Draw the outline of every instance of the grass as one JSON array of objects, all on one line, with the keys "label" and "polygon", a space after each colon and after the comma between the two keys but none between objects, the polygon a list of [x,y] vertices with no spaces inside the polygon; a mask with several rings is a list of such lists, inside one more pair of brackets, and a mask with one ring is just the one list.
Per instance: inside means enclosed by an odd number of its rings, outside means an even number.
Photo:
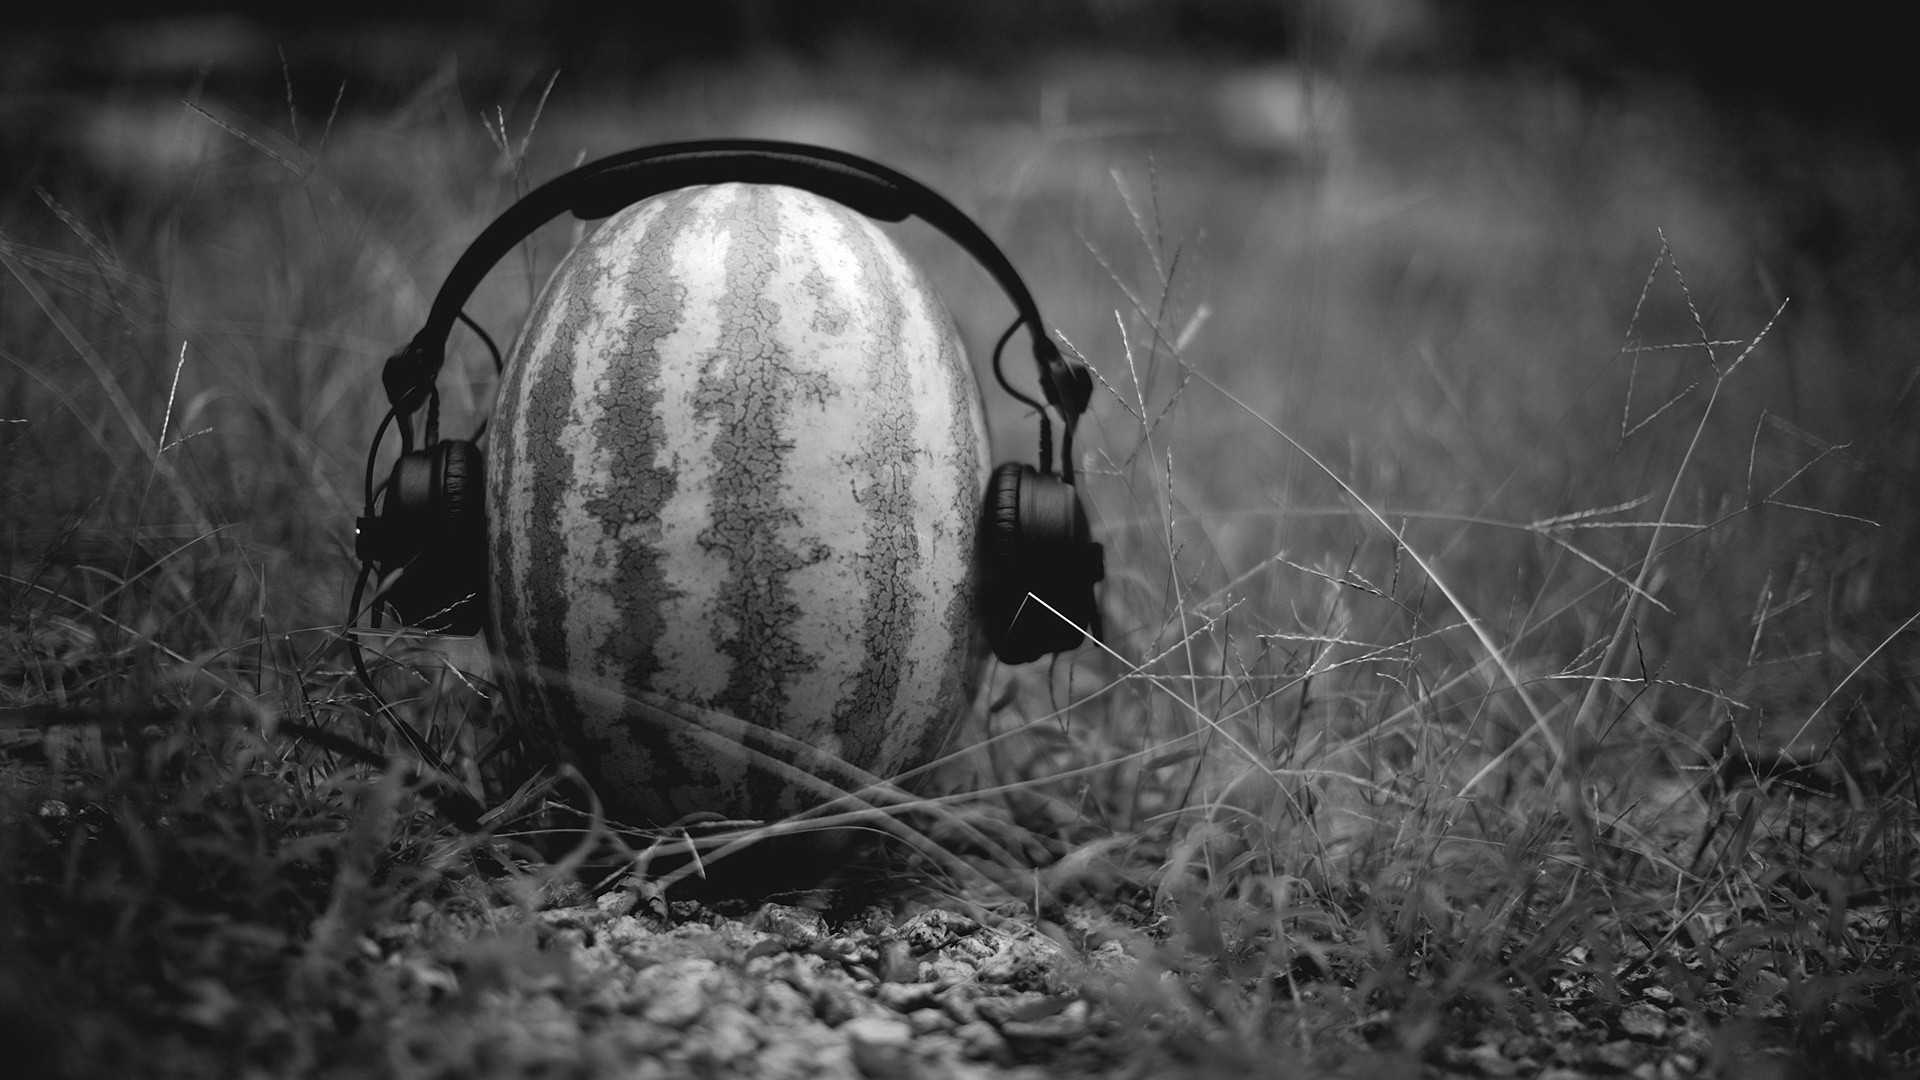
[{"label": "grass", "polygon": [[[1642,1006],[1683,1009],[1688,1033],[1669,1041],[1708,1074],[1877,1075],[1914,1068],[1915,779],[1910,487],[1915,453],[1900,311],[1845,297],[1906,281],[1868,248],[1814,263],[1773,191],[1734,180],[1749,149],[1725,114],[1448,77],[1301,85],[1268,71],[1254,130],[1222,81],[1178,62],[1148,62],[1162,101],[1113,105],[1142,73],[1089,62],[983,85],[959,74],[904,95],[850,77],[761,64],[702,94],[662,84],[642,102],[526,88],[473,121],[452,80],[376,109],[257,111],[204,91],[160,119],[102,101],[85,147],[47,142],[39,187],[0,209],[0,439],[5,439],[4,874],[0,1022],[46,1067],[78,1073],[350,1070],[373,978],[357,944],[412,911],[488,895],[524,904],[646,838],[608,829],[549,841],[539,802],[493,790],[494,833],[465,839],[406,791],[386,755],[403,755],[350,670],[340,634],[363,444],[378,418],[377,363],[416,326],[446,264],[513,193],[576,160],[651,140],[736,133],[825,138],[938,180],[1004,238],[1064,336],[1100,373],[1087,493],[1109,552],[1108,649],[995,676],[966,743],[901,817],[921,838],[918,883],[1093,952],[1118,940],[1139,965],[1085,991],[1156,1034],[1160,1067],[1207,1072],[1293,1059],[1318,1070],[1461,1069],[1479,1044],[1617,1041]],[[432,742],[467,763],[496,728],[479,657],[396,639],[375,664],[385,693]],[[902,230],[976,339],[1003,319],[998,296],[943,243]],[[1875,213],[1896,163],[1835,141],[1855,168],[1805,183],[1842,225]],[[572,237],[547,231],[475,302],[505,335]],[[450,429],[465,428],[491,381],[473,348],[447,378]],[[1023,450],[1029,422],[990,398],[1000,452]]]}]

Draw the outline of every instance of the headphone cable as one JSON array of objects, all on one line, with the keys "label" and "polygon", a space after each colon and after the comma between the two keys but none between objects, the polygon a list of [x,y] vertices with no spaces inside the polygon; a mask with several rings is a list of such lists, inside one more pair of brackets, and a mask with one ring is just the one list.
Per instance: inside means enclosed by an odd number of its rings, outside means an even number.
[{"label": "headphone cable", "polygon": [[[504,374],[504,364],[501,352],[491,335],[463,310],[458,313],[458,318],[479,337],[490,353],[495,371],[495,393],[497,397],[500,382]],[[479,444],[482,440],[487,429],[489,417],[483,416],[477,425],[469,441]]]},{"label": "headphone cable", "polygon": [[[997,381],[1008,394],[1035,410],[1039,416],[1039,448],[1040,472],[1052,472],[1053,442],[1051,420],[1047,406],[1017,389],[1009,383],[1004,373],[1002,362],[1004,349],[1013,335],[1026,320],[1020,315],[999,338],[994,348],[992,366]],[[1074,482],[1074,463],[1073,444],[1079,416],[1060,406],[1062,417],[1061,464],[1060,479],[1069,485]]]},{"label": "headphone cable", "polygon": [[[453,781],[454,774],[443,758],[405,721],[399,717],[394,707],[379,691],[366,664],[363,650],[352,626],[360,611],[360,602],[371,572],[371,565],[363,563],[350,600],[350,620],[345,635],[354,671],[368,693],[378,705],[375,710],[412,750],[423,769],[423,791],[436,807],[458,826],[468,831],[477,830],[479,821],[479,802],[470,793],[460,789]],[[377,628],[379,616],[376,603],[372,615]]]}]

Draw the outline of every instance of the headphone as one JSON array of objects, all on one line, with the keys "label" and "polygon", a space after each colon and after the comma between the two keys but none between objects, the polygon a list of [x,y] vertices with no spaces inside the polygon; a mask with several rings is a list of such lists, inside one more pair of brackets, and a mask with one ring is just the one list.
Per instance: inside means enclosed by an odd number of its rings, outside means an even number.
[{"label": "headphone", "polygon": [[[733,181],[796,187],[832,200],[879,221],[898,222],[915,215],[952,239],[990,272],[1019,312],[994,349],[993,370],[1003,389],[1040,413],[1039,467],[1010,461],[993,469],[980,512],[979,549],[982,582],[979,612],[991,647],[1001,661],[1016,665],[1079,646],[1086,630],[1099,637],[1099,612],[1092,587],[1104,577],[1103,548],[1091,540],[1088,521],[1073,483],[1073,437],[1092,395],[1092,377],[1083,363],[1065,358],[1045,332],[1036,302],[1009,260],[971,218],[931,189],[896,171],[850,154],[800,144],[755,140],[683,142],[633,150],[583,165],[538,187],[495,219],[460,257],[433,302],[425,327],[386,362],[382,381],[391,405],[374,436],[366,464],[364,514],[357,519],[355,551],[362,564],[351,606],[356,615],[369,577],[383,584],[372,601],[376,626],[384,606],[404,624],[426,631],[473,634],[484,624],[487,571],[483,455],[476,441],[439,438],[437,378],[454,322],[462,320],[480,335],[501,368],[499,349],[462,308],[491,268],[536,229],[567,211],[583,221],[604,218],[644,198],[683,187]],[[1020,325],[1028,326],[1044,398],[1063,420],[1061,469],[1053,471],[1051,422],[1044,405],[1009,385],[1001,369],[1001,352]],[[384,484],[374,486],[375,460],[390,425],[399,430],[400,454]],[[414,418],[425,407],[425,425],[416,441]]]}]

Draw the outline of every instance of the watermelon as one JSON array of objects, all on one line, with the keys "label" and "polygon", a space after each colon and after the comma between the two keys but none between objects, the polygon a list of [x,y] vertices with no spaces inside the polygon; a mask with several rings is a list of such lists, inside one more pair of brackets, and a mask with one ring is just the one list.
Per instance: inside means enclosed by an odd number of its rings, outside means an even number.
[{"label": "watermelon", "polygon": [[764,820],[784,818],[868,777],[889,778],[935,757],[973,696],[985,652],[975,617],[977,516],[988,469],[980,392],[951,320],[920,273],[872,221],[838,204],[793,188],[732,183],[672,191],[621,210],[570,253],[540,295],[510,359],[491,422],[487,483],[491,635],[514,713],[539,740],[577,764],[617,820],[661,826],[703,816]]}]

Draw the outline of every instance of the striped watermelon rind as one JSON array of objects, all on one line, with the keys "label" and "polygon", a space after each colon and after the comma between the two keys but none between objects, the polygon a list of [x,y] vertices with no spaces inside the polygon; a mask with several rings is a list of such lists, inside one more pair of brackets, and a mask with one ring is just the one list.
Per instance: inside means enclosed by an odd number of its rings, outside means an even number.
[{"label": "striped watermelon rind", "polygon": [[496,402],[488,472],[492,636],[518,717],[577,763],[615,814],[663,825],[696,814],[775,820],[819,801],[817,785],[796,782],[793,771],[754,763],[759,753],[821,774],[823,760],[886,778],[929,761],[971,701],[984,653],[974,614],[976,509],[988,467],[980,395],[951,321],[921,274],[869,219],[795,188],[727,184],[672,192],[626,208],[584,241],[555,272],[523,330]]}]

